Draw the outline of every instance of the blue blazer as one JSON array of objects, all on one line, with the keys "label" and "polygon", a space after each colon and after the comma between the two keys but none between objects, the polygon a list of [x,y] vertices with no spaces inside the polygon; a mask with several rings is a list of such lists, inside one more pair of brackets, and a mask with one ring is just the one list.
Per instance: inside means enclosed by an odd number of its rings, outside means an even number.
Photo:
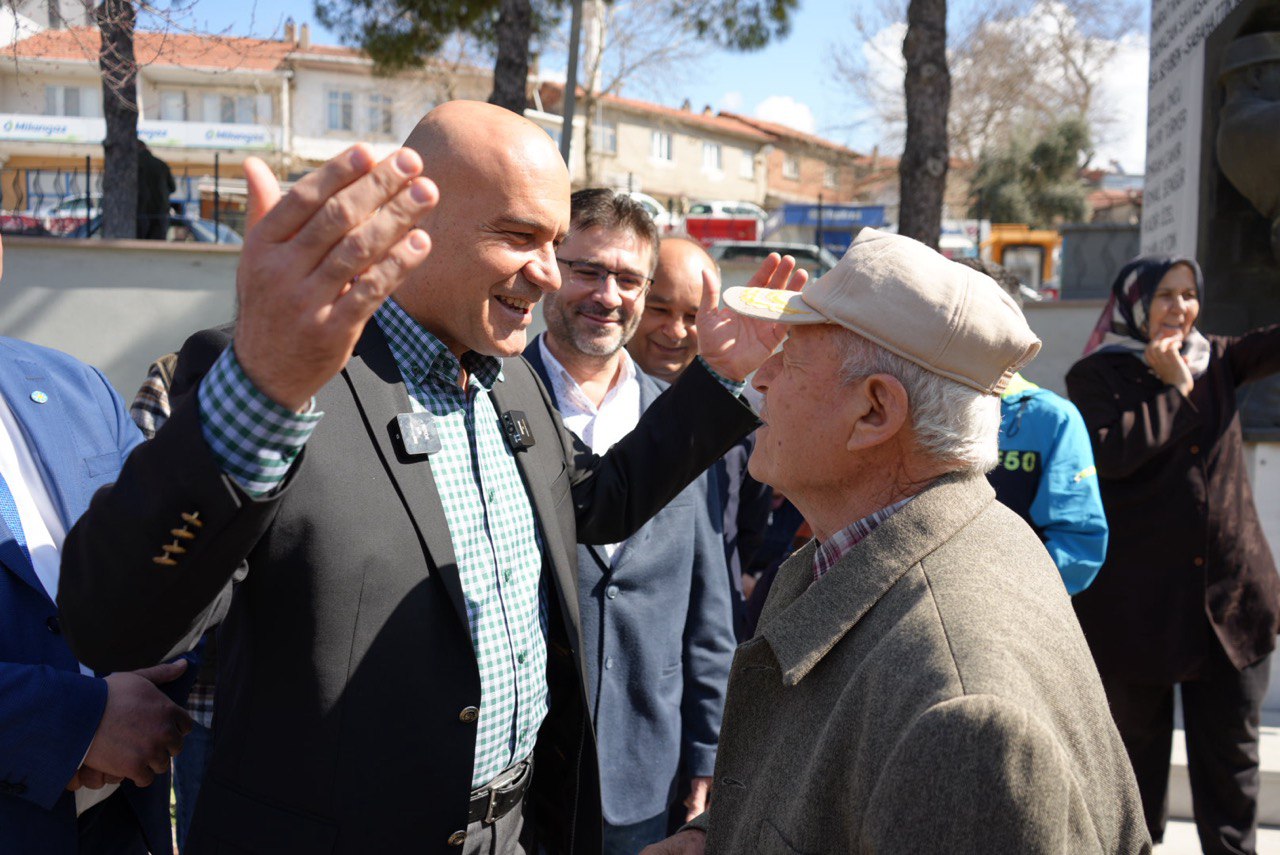
[{"label": "blue blazer", "polygon": [[[677,776],[712,776],[730,667],[736,644],[729,577],[725,562],[720,504],[705,472],[616,550],[611,562],[602,547],[578,545],[579,598],[590,705],[597,735],[604,818],[615,826],[636,823],[665,812],[673,800]],[[667,385],[640,372],[641,410],[647,409]],[[549,376],[536,341],[523,354],[550,390]]]},{"label": "blue blazer", "polygon": [[[57,609],[17,545],[9,528],[0,518],[0,852],[75,855],[79,848],[74,795],[64,790],[87,751],[105,708],[108,687],[103,679],[84,676],[61,633]],[[100,372],[58,352],[0,336],[0,391],[19,423],[34,457],[44,468],[45,483],[67,529],[80,517],[97,488],[114,480],[125,458],[143,439],[124,406]],[[125,799],[138,817],[152,851],[169,851],[168,776],[142,791],[127,783],[106,804]],[[42,392],[43,404],[31,397]]]}]

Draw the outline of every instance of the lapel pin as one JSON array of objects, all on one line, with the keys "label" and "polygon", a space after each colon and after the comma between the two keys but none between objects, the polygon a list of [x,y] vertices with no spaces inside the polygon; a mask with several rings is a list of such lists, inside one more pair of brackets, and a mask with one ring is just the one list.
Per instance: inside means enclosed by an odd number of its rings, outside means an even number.
[{"label": "lapel pin", "polygon": [[38,404],[43,404],[49,401],[49,396],[44,391],[36,390],[31,393],[30,397],[32,401]]}]

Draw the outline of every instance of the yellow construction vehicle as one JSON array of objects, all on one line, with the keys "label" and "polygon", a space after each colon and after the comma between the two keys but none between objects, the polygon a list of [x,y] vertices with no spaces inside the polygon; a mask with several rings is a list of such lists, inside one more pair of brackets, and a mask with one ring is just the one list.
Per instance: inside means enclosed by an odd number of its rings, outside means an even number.
[{"label": "yellow construction vehicle", "polygon": [[[1055,230],[1032,229],[1026,224],[995,223],[991,225],[989,234],[981,243],[980,249],[982,258],[1000,265],[1013,274],[1026,286],[1037,292],[1057,288],[1057,260],[1062,241],[1060,233]],[[1057,293],[1045,294],[1054,299]]]}]

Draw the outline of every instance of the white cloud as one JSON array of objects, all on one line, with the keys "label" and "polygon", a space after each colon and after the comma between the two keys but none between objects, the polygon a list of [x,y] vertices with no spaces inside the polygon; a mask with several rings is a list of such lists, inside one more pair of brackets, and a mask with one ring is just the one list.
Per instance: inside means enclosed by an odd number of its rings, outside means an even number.
[{"label": "white cloud", "polygon": [[1105,168],[1115,159],[1127,173],[1136,174],[1144,173],[1146,150],[1147,87],[1149,52],[1147,37],[1137,35],[1122,39],[1119,48],[1100,76],[1102,82],[1098,100],[1110,106],[1116,120],[1096,130],[1094,165]]},{"label": "white cloud", "polygon": [[733,112],[739,112],[743,109],[744,101],[743,94],[739,91],[731,91],[725,93],[720,100],[720,109]]},{"label": "white cloud", "polygon": [[814,133],[816,125],[812,111],[808,105],[796,100],[790,96],[774,95],[766,98],[756,105],[754,112],[755,117],[787,126],[806,133]]},{"label": "white cloud", "polygon": [[902,49],[907,27],[906,22],[895,22],[876,33],[860,46],[866,72],[872,79],[877,88],[890,91],[902,89],[905,75],[905,60]]}]

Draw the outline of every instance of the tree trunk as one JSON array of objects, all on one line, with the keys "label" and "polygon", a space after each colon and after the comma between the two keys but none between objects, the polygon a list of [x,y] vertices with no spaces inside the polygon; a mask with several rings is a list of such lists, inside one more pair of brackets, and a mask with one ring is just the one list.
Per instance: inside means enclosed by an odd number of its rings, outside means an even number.
[{"label": "tree trunk", "polygon": [[138,118],[136,85],[137,69],[134,51],[134,33],[136,13],[132,0],[105,0],[95,11],[101,33],[100,64],[103,92],[103,110],[106,128],[104,152],[103,236],[107,238],[135,238],[137,234],[137,130]]},{"label": "tree trunk", "polygon": [[911,0],[908,11],[908,30],[902,47],[905,60],[906,139],[900,170],[899,233],[916,239],[935,249],[939,243],[948,161],[947,117],[950,98],[950,81],[946,53],[946,0]]},{"label": "tree trunk", "polygon": [[584,129],[583,151],[584,165],[584,187],[597,187],[597,178],[595,166],[595,143],[593,131],[597,97],[589,86],[584,91],[580,105],[585,120]]},{"label": "tree trunk", "polygon": [[522,115],[526,106],[526,87],[528,75],[530,47],[533,28],[533,17],[531,0],[502,0],[496,27],[497,37],[497,53],[494,72],[494,87],[488,101]]}]

